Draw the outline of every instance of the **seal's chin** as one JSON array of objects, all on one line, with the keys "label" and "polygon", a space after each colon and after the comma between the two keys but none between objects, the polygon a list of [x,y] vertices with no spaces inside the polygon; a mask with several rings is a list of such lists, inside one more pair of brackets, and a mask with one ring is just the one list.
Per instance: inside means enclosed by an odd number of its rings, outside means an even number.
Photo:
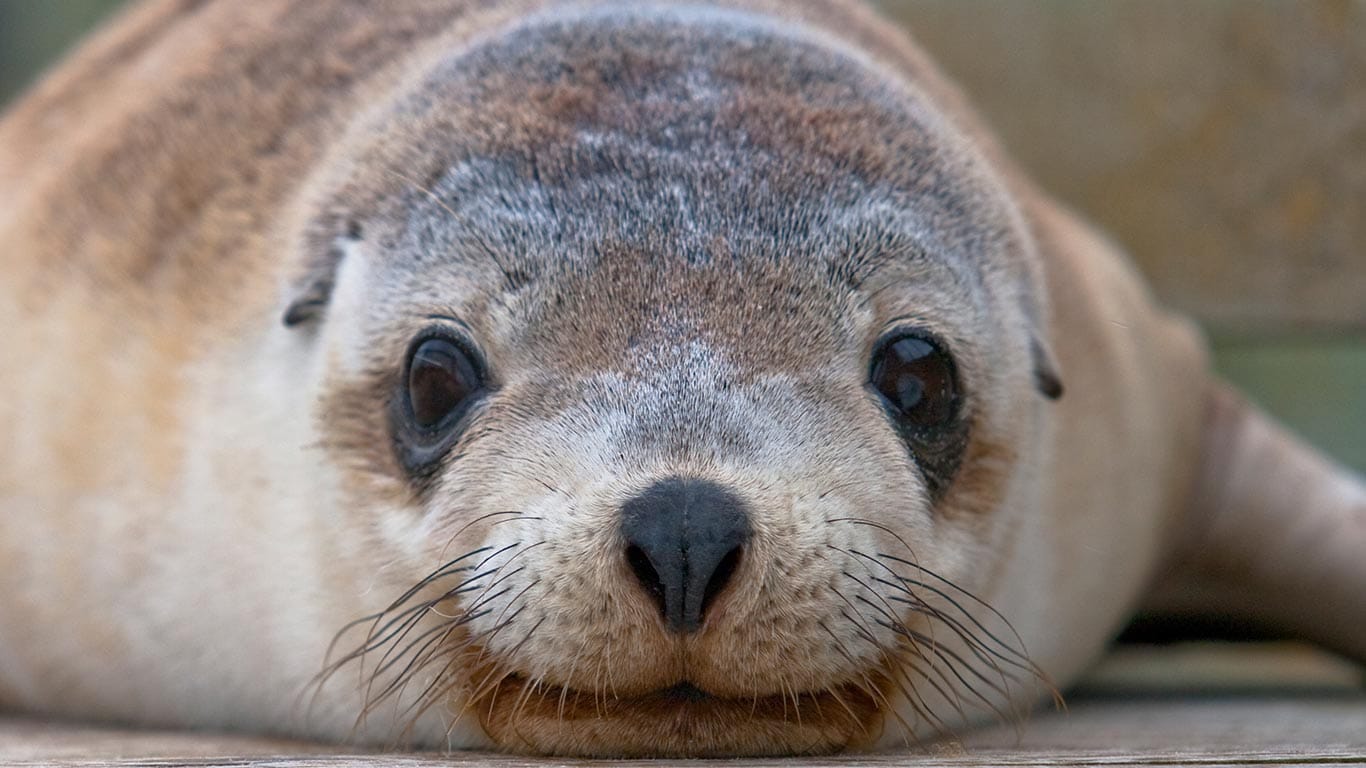
[{"label": "seal's chin", "polygon": [[643,695],[626,696],[533,685],[521,675],[510,675],[476,705],[482,727],[501,748],[511,751],[586,757],[722,757],[805,755],[827,753],[870,745],[883,727],[879,698],[860,685],[848,684],[821,691],[747,697],[718,697],[684,681]]}]

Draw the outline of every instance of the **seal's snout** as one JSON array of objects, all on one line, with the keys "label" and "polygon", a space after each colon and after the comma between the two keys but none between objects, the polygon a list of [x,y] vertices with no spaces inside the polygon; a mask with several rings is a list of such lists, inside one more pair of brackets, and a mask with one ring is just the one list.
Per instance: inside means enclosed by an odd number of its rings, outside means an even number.
[{"label": "seal's snout", "polygon": [[667,627],[677,633],[691,633],[700,628],[705,613],[717,596],[725,590],[739,564],[743,550],[751,534],[749,518],[742,500],[718,484],[698,479],[671,478],[657,482],[622,506],[622,533],[626,544],[625,557],[639,581],[657,602]]}]

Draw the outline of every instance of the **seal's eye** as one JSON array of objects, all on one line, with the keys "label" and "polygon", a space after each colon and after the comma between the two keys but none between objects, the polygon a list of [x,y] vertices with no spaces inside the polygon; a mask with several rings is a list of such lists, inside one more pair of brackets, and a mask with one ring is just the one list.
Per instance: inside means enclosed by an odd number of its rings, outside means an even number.
[{"label": "seal's eye", "polygon": [[452,414],[460,410],[481,388],[482,384],[477,367],[466,352],[454,343],[444,338],[432,338],[419,343],[413,350],[408,367],[407,390],[411,414],[417,426],[423,429],[436,429]]},{"label": "seal's eye", "polygon": [[870,383],[891,408],[907,423],[917,427],[930,428],[946,424],[955,414],[958,396],[954,367],[949,356],[932,341],[916,335],[901,335],[884,344],[873,360]]},{"label": "seal's eye", "polygon": [[488,377],[481,358],[473,351],[473,344],[453,336],[443,329],[418,338],[410,348],[399,386],[389,405],[394,450],[400,464],[414,479],[421,480],[431,476],[460,437],[472,411],[488,391]]},{"label": "seal's eye", "polygon": [[927,333],[911,330],[901,330],[887,336],[876,347],[871,361],[868,386],[881,400],[888,417],[913,456],[934,496],[942,495],[958,466],[967,438],[967,425],[960,416],[962,395],[954,361],[943,345]]}]

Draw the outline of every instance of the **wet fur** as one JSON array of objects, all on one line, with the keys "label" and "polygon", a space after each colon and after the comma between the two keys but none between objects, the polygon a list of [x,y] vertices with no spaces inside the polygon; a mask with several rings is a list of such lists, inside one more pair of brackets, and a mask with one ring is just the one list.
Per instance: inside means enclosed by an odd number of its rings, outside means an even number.
[{"label": "wet fur", "polygon": [[[1115,248],[1031,186],[916,49],[859,5],[746,1],[727,8],[536,3],[219,2],[141,3],[95,37],[0,122],[0,326],[0,514],[0,703],[30,711],[146,723],[227,727],[388,744],[586,754],[779,754],[914,743],[989,716],[1011,719],[1083,670],[1140,603],[1186,612],[1228,606],[1365,657],[1366,573],[1349,557],[1365,526],[1360,482],[1296,444],[1209,378],[1197,334],[1157,308]],[[759,512],[756,545],[701,636],[668,639],[620,558],[613,520],[620,503],[655,478],[683,472],[736,487]],[[947,339],[970,387],[965,459],[941,498],[934,498],[862,385],[870,346],[894,318],[910,318]],[[395,462],[386,420],[408,340],[428,323],[465,323],[494,364],[496,390],[440,472],[414,481]],[[712,706],[648,698],[681,676],[727,698]],[[1295,583],[1324,596],[1319,610],[1278,596]],[[1281,471],[1298,493],[1263,494]],[[1293,512],[1303,536],[1277,535]],[[1305,557],[1336,540],[1334,557]]]}]

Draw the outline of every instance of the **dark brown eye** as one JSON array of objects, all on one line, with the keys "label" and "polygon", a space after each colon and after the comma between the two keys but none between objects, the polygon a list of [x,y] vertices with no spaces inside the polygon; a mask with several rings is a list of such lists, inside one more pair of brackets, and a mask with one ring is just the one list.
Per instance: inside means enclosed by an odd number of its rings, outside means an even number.
[{"label": "dark brown eye", "polygon": [[956,414],[959,395],[954,366],[950,357],[933,341],[917,335],[901,335],[882,345],[874,358],[869,383],[906,426],[913,428],[933,428],[947,425]]},{"label": "dark brown eye", "polygon": [[868,387],[880,397],[891,425],[907,447],[934,498],[942,497],[946,493],[959,466],[968,437],[968,420],[961,417],[963,396],[954,361],[944,346],[927,333],[901,329],[877,345],[871,362]]},{"label": "dark brown eye", "polygon": [[443,338],[430,338],[418,344],[412,351],[408,366],[407,383],[407,397],[412,420],[421,430],[434,430],[454,422],[453,415],[464,411],[466,407],[482,389],[482,382],[478,367],[467,352],[454,342]]},{"label": "dark brown eye", "polygon": [[490,393],[489,370],[471,342],[452,330],[439,327],[428,331],[410,346],[404,368],[388,406],[395,457],[400,465],[420,487],[434,477],[463,435],[471,413]]}]

